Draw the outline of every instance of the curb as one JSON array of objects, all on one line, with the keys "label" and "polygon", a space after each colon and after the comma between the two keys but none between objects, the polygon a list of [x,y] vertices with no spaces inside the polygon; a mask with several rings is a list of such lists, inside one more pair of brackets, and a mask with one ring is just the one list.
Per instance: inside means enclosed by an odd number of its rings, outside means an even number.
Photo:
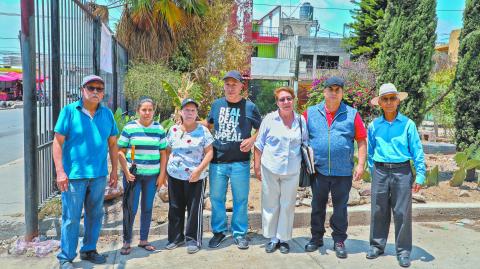
[{"label": "curb", "polygon": [[[480,203],[432,203],[423,204],[412,204],[412,217],[414,222],[430,222],[451,221],[467,218],[480,219]],[[366,226],[370,225],[370,204],[348,208],[348,221],[350,226]],[[310,227],[310,209],[297,209],[295,213],[294,222],[294,228]],[[248,212],[249,220],[249,230],[261,230],[262,226],[262,217],[260,211]],[[53,226],[59,235],[60,229],[60,220],[56,218],[43,220],[40,224],[40,229],[41,233],[51,230]],[[123,229],[121,222],[115,226],[107,227],[111,225],[106,224],[102,230],[100,235],[123,235]],[[150,230],[150,234],[155,235],[166,235],[168,230],[168,222],[158,225],[151,226]],[[205,211],[203,217],[203,232],[211,232],[210,220],[211,216],[211,211]],[[326,217],[327,223],[332,213],[333,209],[328,207]],[[134,228],[133,232],[134,236],[139,234],[139,228]],[[228,220],[231,220],[232,213],[228,211],[227,216]],[[83,234],[83,222],[80,228],[80,233]]]}]

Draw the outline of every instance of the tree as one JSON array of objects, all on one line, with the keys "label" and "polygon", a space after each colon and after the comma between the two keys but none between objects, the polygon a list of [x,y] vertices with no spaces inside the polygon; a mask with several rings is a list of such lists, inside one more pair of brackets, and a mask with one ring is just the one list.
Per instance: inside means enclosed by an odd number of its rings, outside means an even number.
[{"label": "tree", "polygon": [[208,7],[206,0],[122,0],[125,5],[117,29],[117,38],[127,49],[131,58],[136,60],[149,61],[155,61],[161,59],[167,59],[175,49],[177,44],[178,36],[177,30],[183,25],[196,16],[200,16],[204,14]]},{"label": "tree", "polygon": [[349,24],[348,26],[353,29],[353,36],[347,38],[345,43],[350,50],[354,58],[362,56],[369,58],[375,58],[378,53],[380,46],[380,36],[379,32],[380,30],[379,26],[384,18],[384,13],[387,6],[387,0],[361,0],[352,2],[359,7],[352,12],[352,16],[355,22]]},{"label": "tree", "polygon": [[460,35],[459,60],[453,84],[454,90],[456,97],[456,111],[457,111],[455,123],[456,131],[456,143],[459,150],[464,150],[473,144],[480,145],[480,71],[480,0],[467,0],[463,18],[463,28]]},{"label": "tree", "polygon": [[409,96],[406,100],[402,102],[401,111],[418,124],[423,120],[425,103],[425,94],[423,89],[429,78],[429,74],[433,65],[432,57],[434,53],[434,48],[436,37],[435,33],[437,22],[435,11],[436,7],[436,0],[404,0],[402,1],[389,1],[386,11],[384,21],[382,27],[385,31],[381,39],[380,51],[377,58],[379,73],[377,80],[377,85],[389,82],[395,84],[399,90],[408,92]]}]

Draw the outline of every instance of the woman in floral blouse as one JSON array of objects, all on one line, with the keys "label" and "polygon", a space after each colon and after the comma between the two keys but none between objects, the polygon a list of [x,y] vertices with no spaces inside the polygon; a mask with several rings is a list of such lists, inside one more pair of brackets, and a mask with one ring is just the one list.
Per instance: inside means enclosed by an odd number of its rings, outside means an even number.
[{"label": "woman in floral blouse", "polygon": [[[165,249],[173,249],[186,242],[187,246],[187,252],[191,254],[196,253],[200,249],[202,241],[203,203],[207,172],[205,170],[213,157],[212,136],[207,128],[196,122],[198,114],[198,103],[192,99],[188,98],[182,102],[181,110],[182,124],[172,126],[167,135],[167,155],[169,159],[167,164],[168,182],[169,206],[168,243]],[[184,232],[185,212],[186,208],[188,212],[186,228]]]}]

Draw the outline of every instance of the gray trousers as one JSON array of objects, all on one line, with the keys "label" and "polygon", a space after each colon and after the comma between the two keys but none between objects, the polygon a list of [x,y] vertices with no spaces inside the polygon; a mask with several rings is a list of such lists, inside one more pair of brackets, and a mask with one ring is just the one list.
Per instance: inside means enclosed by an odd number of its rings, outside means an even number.
[{"label": "gray trousers", "polygon": [[401,167],[391,168],[375,165],[374,167],[371,194],[371,215],[370,238],[370,245],[381,250],[385,249],[386,244],[389,231],[392,211],[393,215],[395,231],[395,243],[397,256],[409,256],[412,248],[412,202],[412,191],[411,191],[413,180],[411,168],[409,165]]}]

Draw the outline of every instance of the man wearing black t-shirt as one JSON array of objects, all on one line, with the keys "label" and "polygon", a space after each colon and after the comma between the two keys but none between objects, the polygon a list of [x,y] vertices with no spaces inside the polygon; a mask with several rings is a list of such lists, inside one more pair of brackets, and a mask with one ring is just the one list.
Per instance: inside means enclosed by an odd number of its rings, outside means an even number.
[{"label": "man wearing black t-shirt", "polygon": [[248,229],[248,202],[250,171],[250,152],[256,138],[256,134],[251,135],[252,128],[258,130],[261,122],[261,117],[255,104],[245,99],[241,95],[243,80],[241,74],[237,71],[230,71],[223,77],[225,97],[215,100],[212,105],[207,120],[209,128],[214,130],[214,156],[209,168],[210,188],[210,197],[212,208],[211,225],[214,235],[209,244],[209,248],[217,248],[224,239],[227,228],[227,220],[225,203],[228,181],[230,181],[233,198],[233,214],[231,222],[231,228],[234,240],[239,249],[248,249],[248,242],[245,236]]}]

